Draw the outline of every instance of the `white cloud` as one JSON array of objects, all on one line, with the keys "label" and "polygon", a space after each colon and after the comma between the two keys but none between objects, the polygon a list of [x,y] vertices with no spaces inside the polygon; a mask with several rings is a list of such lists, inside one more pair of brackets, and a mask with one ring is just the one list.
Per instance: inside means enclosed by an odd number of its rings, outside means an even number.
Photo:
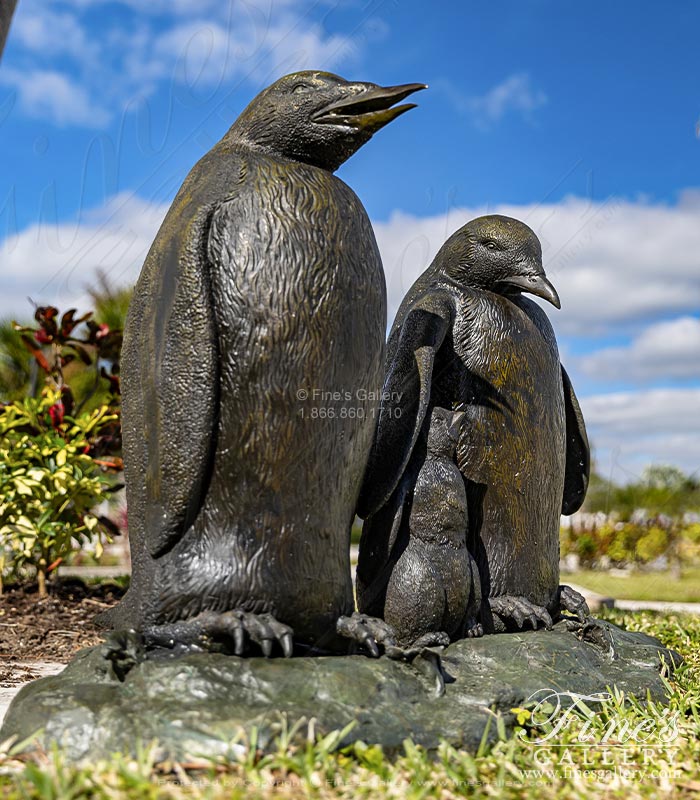
[{"label": "white cloud", "polygon": [[338,35],[326,35],[319,26],[303,23],[294,13],[282,12],[275,19],[275,24],[261,24],[260,18],[240,15],[234,19],[220,22],[202,19],[195,19],[179,22],[155,37],[146,37],[141,48],[133,48],[128,60],[129,73],[135,80],[149,77],[161,79],[171,74],[177,82],[194,90],[200,87],[211,87],[234,78],[243,78],[261,86],[288,72],[314,67],[332,69],[355,52],[350,38]]},{"label": "white cloud", "polygon": [[39,304],[52,303],[64,308],[75,306],[82,310],[91,308],[85,288],[94,282],[96,270],[102,268],[115,285],[128,285],[134,282],[149,248],[167,209],[167,205],[153,205],[127,194],[114,196],[106,205],[88,213],[81,224],[62,223],[58,225],[33,225],[0,243],[0,261],[3,265],[0,298],[0,318],[30,317],[32,312],[27,297]]},{"label": "white cloud", "polygon": [[673,320],[661,322],[648,327],[626,347],[605,348],[579,359],[579,367],[588,375],[602,380],[623,378],[628,381],[652,381],[659,378],[688,379],[700,379],[700,318],[685,316]]},{"label": "white cloud", "polygon": [[526,116],[547,103],[547,97],[545,93],[533,86],[530,76],[525,73],[518,73],[510,76],[490,90],[484,96],[471,98],[470,103],[472,109],[483,122],[490,123],[498,122],[505,114],[514,111]]},{"label": "white cloud", "polygon": [[650,204],[612,198],[604,202],[592,202],[579,198],[569,198],[560,203],[515,206],[501,205],[490,208],[457,208],[444,215],[426,218],[395,212],[389,220],[375,225],[387,275],[391,319],[404,294],[422,271],[426,268],[445,239],[468,220],[485,213],[498,213],[522,219],[533,228],[542,242],[545,269],[559,291],[562,302],[562,311],[547,308],[550,318],[560,334],[594,337],[609,334],[613,329],[633,331],[641,325],[660,318],[696,312],[700,293],[700,273],[697,255],[700,251],[700,227],[696,209],[687,194],[677,205]]},{"label": "white cloud", "polygon": [[49,118],[59,126],[73,124],[93,128],[103,127],[110,119],[110,113],[92,101],[84,88],[60,72],[45,70],[22,71],[5,68],[0,73],[0,83],[10,86],[16,90],[20,108],[29,116],[42,119]]},{"label": "white cloud", "polygon": [[580,399],[590,438],[594,445],[597,469],[602,474],[619,482],[633,481],[640,476],[645,466],[652,463],[667,463],[677,465],[687,473],[696,473],[700,468],[700,428],[698,424],[698,409],[700,405],[700,388],[686,389],[664,389],[591,396]]},{"label": "white cloud", "polygon": [[548,98],[544,91],[535,87],[529,74],[525,73],[516,73],[509,76],[481,96],[467,95],[447,79],[439,80],[432,85],[442,91],[457,110],[469,118],[477,127],[487,130],[510,114],[517,114],[527,120],[531,120],[535,111],[547,104]]},{"label": "white cloud", "polygon": [[37,0],[25,0],[18,6],[15,42],[21,48],[11,73],[2,79],[18,89],[21,109],[32,116],[47,119],[62,125],[70,123],[95,127],[106,124],[111,117],[154,93],[158,87],[171,80],[173,92],[197,94],[207,89],[207,96],[236,78],[260,87],[285,73],[309,67],[331,69],[358,56],[363,39],[327,33],[312,17],[315,6],[284,0],[274,2],[202,2],[195,4],[187,1],[142,3],[135,0],[123,0],[121,15],[111,18],[109,30],[96,29],[96,2],[71,1],[62,11],[47,9]]},{"label": "white cloud", "polygon": [[45,55],[70,55],[84,59],[88,56],[94,58],[98,51],[97,43],[88,37],[85,30],[75,15],[69,12],[58,12],[46,6],[39,7],[29,0],[27,10],[20,7],[13,22],[12,35],[14,40],[33,52]]}]

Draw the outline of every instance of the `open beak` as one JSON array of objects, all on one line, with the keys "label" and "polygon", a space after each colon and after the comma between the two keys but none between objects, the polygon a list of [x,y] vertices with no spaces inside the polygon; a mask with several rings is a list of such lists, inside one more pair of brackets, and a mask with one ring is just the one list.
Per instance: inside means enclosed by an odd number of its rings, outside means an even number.
[{"label": "open beak", "polygon": [[363,129],[373,133],[416,105],[412,103],[394,106],[413,92],[428,88],[425,84],[414,83],[390,87],[381,87],[370,84],[359,84],[364,89],[359,93],[326,106],[313,117],[314,122]]},{"label": "open beak", "polygon": [[542,274],[515,276],[502,280],[501,283],[518,290],[524,292],[537,296],[553,304],[557,309],[561,308],[560,300],[557,291],[543,273]]}]

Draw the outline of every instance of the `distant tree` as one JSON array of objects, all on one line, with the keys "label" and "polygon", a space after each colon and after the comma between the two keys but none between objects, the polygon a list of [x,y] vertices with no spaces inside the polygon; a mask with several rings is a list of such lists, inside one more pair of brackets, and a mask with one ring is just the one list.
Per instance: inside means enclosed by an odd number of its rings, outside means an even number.
[{"label": "distant tree", "polygon": [[[680,578],[681,562],[679,547],[682,534],[682,517],[685,512],[700,510],[700,484],[695,476],[688,476],[676,466],[657,464],[646,468],[638,481],[622,486],[615,485],[594,472],[591,476],[590,488],[584,505],[584,510],[591,511],[615,512],[621,522],[625,522],[625,529],[615,534],[614,540],[606,546],[606,552],[615,560],[625,560],[632,553],[642,562],[648,562],[663,552],[668,554],[673,575]],[[630,538],[633,532],[637,538],[633,543]],[[619,552],[620,557],[614,557],[613,552]]]},{"label": "distant tree", "polygon": [[651,489],[658,490],[665,490],[671,492],[682,492],[693,491],[697,486],[697,481],[690,477],[685,475],[678,467],[670,465],[658,464],[660,465],[649,465],[643,472],[640,481]]},{"label": "distant tree", "polygon": [[606,479],[596,472],[592,472],[588,491],[583,507],[586,512],[616,512],[622,520],[630,520],[633,514],[642,510],[650,517],[664,515],[671,518],[681,516],[685,511],[700,510],[700,484],[696,477],[687,475],[675,466],[659,464],[646,467],[639,480],[622,486],[617,485]]},{"label": "distant tree", "polygon": [[123,330],[128,308],[133,292],[132,287],[116,287],[111,283],[107,274],[104,270],[98,269],[96,273],[96,283],[86,288],[92,300],[95,320],[99,323],[108,325],[113,330]]},{"label": "distant tree", "polygon": [[599,512],[609,513],[612,509],[611,504],[616,487],[612,482],[602,476],[593,468],[590,475],[589,484],[583,506],[583,511],[592,513]]}]

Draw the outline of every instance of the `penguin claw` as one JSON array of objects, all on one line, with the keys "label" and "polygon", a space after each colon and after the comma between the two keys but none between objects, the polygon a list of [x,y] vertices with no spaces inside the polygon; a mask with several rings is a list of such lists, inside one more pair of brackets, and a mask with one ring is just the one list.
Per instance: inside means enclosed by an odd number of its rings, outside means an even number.
[{"label": "penguin claw", "polygon": [[360,645],[366,649],[370,657],[377,658],[381,655],[379,645],[383,646],[385,654],[391,657],[396,647],[396,637],[393,628],[383,621],[377,618],[355,612],[350,616],[342,616],[337,619],[336,630],[339,635]]},{"label": "penguin claw", "polygon": [[367,634],[362,640],[363,645],[368,649],[371,657],[374,658],[380,658],[380,652],[377,644],[371,636],[372,635]]},{"label": "penguin claw", "polygon": [[257,644],[266,658],[271,656],[274,643],[279,643],[285,657],[291,657],[293,648],[293,632],[291,628],[275,619],[270,613],[256,614],[244,612],[240,615],[243,627],[248,634],[250,640]]},{"label": "penguin claw", "polygon": [[481,638],[484,634],[484,629],[482,623],[471,620],[467,622],[464,634],[464,638]]},{"label": "penguin claw", "polygon": [[147,647],[174,652],[183,650],[198,651],[202,649],[216,650],[222,648],[222,641],[229,644],[236,656],[246,655],[247,641],[256,644],[265,657],[271,657],[275,642],[278,642],[285,657],[290,657],[293,652],[293,632],[291,628],[275,619],[271,614],[256,614],[235,609],[223,612],[205,611],[192,618],[174,623],[148,627],[144,632]]},{"label": "penguin claw", "polygon": [[242,625],[239,624],[234,627],[233,633],[234,647],[234,654],[241,657],[244,653],[245,647],[245,637]]},{"label": "penguin claw", "polygon": [[290,658],[293,653],[293,638],[291,633],[284,633],[279,639],[283,652],[285,658]]},{"label": "penguin claw", "polygon": [[561,585],[559,588],[559,604],[561,608],[573,614],[583,623],[590,618],[590,612],[585,597],[568,585]]},{"label": "penguin claw", "polygon": [[489,604],[492,612],[505,621],[512,620],[520,631],[524,628],[525,622],[529,622],[533,630],[537,629],[541,623],[547,630],[551,630],[553,626],[552,618],[546,608],[537,605],[523,597],[505,595],[489,598]]},{"label": "penguin claw", "polygon": [[512,610],[512,617],[516,624],[519,630],[523,629],[525,625],[526,617],[521,608],[515,605]]}]

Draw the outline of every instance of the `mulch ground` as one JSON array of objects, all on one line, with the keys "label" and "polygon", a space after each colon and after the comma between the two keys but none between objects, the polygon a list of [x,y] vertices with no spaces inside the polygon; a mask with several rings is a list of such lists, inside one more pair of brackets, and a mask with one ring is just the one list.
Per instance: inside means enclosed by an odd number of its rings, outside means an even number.
[{"label": "mulch ground", "polygon": [[89,586],[77,579],[64,579],[49,587],[49,597],[40,600],[35,586],[8,587],[0,598],[0,684],[5,686],[26,680],[31,668],[18,669],[14,662],[49,661],[67,663],[79,649],[101,643],[105,634],[92,621],[99,612],[116,604],[124,594],[124,590],[114,584],[105,583]]}]

